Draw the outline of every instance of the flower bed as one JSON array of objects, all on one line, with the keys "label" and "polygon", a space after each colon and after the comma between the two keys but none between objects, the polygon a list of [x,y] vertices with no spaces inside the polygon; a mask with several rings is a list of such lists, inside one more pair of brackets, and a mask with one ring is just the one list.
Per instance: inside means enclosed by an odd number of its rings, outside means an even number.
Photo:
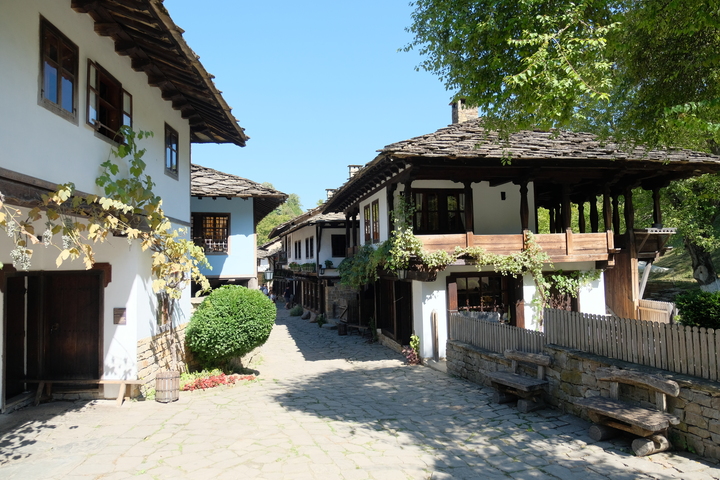
[{"label": "flower bed", "polygon": [[221,374],[198,378],[185,384],[181,389],[183,391],[193,391],[199,389],[205,390],[206,389],[222,385],[231,385],[243,381],[252,381],[257,378],[253,375],[243,375],[235,374],[227,375],[223,373]]}]

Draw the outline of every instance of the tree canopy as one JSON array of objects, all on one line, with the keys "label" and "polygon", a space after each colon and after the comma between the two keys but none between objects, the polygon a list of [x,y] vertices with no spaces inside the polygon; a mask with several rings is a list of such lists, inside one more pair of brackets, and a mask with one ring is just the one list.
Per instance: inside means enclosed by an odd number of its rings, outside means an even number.
[{"label": "tree canopy", "polygon": [[[257,239],[257,245],[261,246],[269,241],[268,236],[271,231],[277,226],[288,221],[297,216],[303,213],[299,196],[296,194],[289,194],[288,198],[285,202],[259,222],[256,227]],[[264,181],[263,186],[274,189],[273,184]]]},{"label": "tree canopy", "polygon": [[489,128],[509,131],[530,128],[563,128],[593,132],[633,144],[643,143],[652,146],[669,145],[711,150],[720,138],[720,7],[716,1],[698,0],[489,0],[417,0],[409,30],[415,37],[405,50],[417,48],[425,58],[419,67],[437,74],[449,89],[472,106],[479,106]]}]

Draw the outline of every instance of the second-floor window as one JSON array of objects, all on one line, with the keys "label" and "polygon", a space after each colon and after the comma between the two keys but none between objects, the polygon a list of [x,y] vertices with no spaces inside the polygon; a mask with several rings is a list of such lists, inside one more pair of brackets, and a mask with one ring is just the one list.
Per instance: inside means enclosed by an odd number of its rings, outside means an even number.
[{"label": "second-floor window", "polygon": [[87,123],[93,126],[97,132],[113,140],[122,141],[117,133],[122,125],[132,126],[132,96],[124,90],[119,82],[95,62],[88,60],[88,69]]},{"label": "second-floor window", "polygon": [[41,19],[41,67],[42,71],[41,82],[41,92],[40,96],[42,104],[49,109],[68,118],[76,119],[76,112],[75,108],[76,102],[78,63],[78,47],[73,43],[46,20]]},{"label": "second-floor window", "polygon": [[300,240],[294,242],[294,258],[298,261],[301,257],[301,253],[302,244]]},{"label": "second-floor window", "polygon": [[168,125],[166,123],[165,128],[165,173],[177,179],[178,175],[178,148],[179,140],[177,131]]},{"label": "second-floor window", "polygon": [[454,190],[415,190],[414,195],[415,205],[414,228],[415,233],[422,234],[465,233],[465,196],[462,191]]},{"label": "second-floor window", "polygon": [[363,210],[364,228],[364,242],[367,244],[371,243],[372,239],[371,232],[371,220],[370,205],[365,205]]},{"label": "second-floor window", "polygon": [[191,234],[195,244],[204,248],[205,253],[229,253],[229,214],[207,213],[192,213],[192,230]]},{"label": "second-floor window", "polygon": [[380,224],[379,201],[375,200],[371,205],[372,221],[372,243],[379,243],[380,239]]}]

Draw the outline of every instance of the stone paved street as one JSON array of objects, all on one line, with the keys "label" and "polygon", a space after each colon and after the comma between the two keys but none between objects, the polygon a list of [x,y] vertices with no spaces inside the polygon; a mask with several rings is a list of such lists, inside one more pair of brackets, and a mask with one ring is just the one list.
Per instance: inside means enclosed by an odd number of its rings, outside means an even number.
[{"label": "stone paved street", "polygon": [[712,479],[720,479],[720,466],[687,453],[669,452],[638,459],[631,454],[628,438],[595,444],[587,435],[587,422],[550,410],[521,415],[512,406],[491,404],[491,390],[453,378],[429,368],[405,366],[400,356],[384,347],[367,343],[357,335],[342,336],[279,310],[278,322],[267,344],[255,355],[252,365],[261,377],[254,383],[194,392],[181,392],[180,401],[167,405],[154,402],[127,402],[119,409],[114,401],[86,402],[54,402],[0,417],[0,479],[203,479],[476,479]]}]

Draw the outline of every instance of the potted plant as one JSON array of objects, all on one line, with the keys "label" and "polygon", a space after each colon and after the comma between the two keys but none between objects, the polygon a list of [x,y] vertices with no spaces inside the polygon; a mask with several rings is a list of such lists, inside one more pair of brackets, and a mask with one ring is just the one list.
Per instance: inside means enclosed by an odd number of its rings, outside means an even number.
[{"label": "potted plant", "polygon": [[334,268],[333,265],[333,261],[329,259],[328,259],[324,261],[325,267],[326,268]]}]

